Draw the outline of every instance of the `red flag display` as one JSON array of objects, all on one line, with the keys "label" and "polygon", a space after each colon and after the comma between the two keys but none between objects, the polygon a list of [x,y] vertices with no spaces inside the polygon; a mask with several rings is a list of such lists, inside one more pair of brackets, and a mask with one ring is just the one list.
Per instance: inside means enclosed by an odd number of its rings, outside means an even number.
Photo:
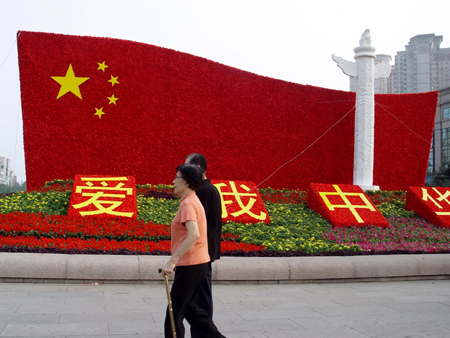
[{"label": "red flag display", "polygon": [[[219,178],[234,177],[242,181],[265,182],[258,187],[306,189],[311,182],[352,184],[353,178],[354,108],[355,93],[297,84],[256,75],[195,56],[146,44],[121,40],[21,31],[18,36],[18,44],[27,182],[28,189],[34,189],[53,179],[68,179],[80,172],[134,176],[138,184],[171,184],[175,167],[184,162],[187,155],[194,152],[203,153],[208,161],[208,176]],[[410,185],[424,185],[437,100],[437,92],[414,94],[376,96],[374,172],[374,184],[388,190],[406,189]]]},{"label": "red flag display", "polygon": [[354,185],[330,184],[319,184],[311,183],[308,190],[307,201],[308,206],[320,214],[335,226],[362,226],[371,225],[385,227],[390,225],[373,203],[359,186]]},{"label": "red flag display", "polygon": [[439,226],[450,227],[450,188],[438,187],[410,187],[407,192],[406,204],[405,206],[407,210],[413,211],[425,219]]},{"label": "red flag display", "polygon": [[126,217],[125,218],[137,219],[136,185],[134,177],[82,175],[76,175],[74,181],[69,207],[68,218],[85,217],[110,218],[114,219]]},{"label": "red flag display", "polygon": [[267,212],[263,201],[258,191],[254,182],[246,181],[211,180],[211,183],[215,185],[221,195],[222,211],[222,219],[224,222],[231,221],[242,223],[255,223],[264,222],[268,224],[270,223],[270,218]]}]

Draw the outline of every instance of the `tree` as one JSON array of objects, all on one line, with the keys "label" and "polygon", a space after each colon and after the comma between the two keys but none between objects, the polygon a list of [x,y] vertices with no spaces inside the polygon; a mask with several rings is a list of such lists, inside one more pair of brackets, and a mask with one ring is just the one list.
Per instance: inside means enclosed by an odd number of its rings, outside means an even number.
[{"label": "tree", "polygon": [[439,170],[439,171],[434,174],[431,182],[431,186],[445,187],[449,187],[450,185],[450,166],[443,165]]},{"label": "tree", "polygon": [[0,184],[0,194],[5,194],[14,193],[20,191],[26,191],[26,181],[25,181],[21,183],[20,184],[16,182],[16,184],[12,187],[8,185],[2,184]]}]

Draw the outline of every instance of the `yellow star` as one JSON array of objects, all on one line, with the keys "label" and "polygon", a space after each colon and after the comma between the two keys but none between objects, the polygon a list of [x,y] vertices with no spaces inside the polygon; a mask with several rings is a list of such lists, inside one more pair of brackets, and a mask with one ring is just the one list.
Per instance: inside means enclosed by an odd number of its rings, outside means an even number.
[{"label": "yellow star", "polygon": [[104,72],[106,71],[104,70],[110,66],[108,66],[104,63],[106,62],[104,61],[101,63],[97,62],[99,66],[100,67],[96,70],[102,70]]},{"label": "yellow star", "polygon": [[112,83],[112,86],[115,86],[113,85],[117,83],[118,84],[119,84],[118,79],[117,81],[118,77],[113,77],[111,74],[111,79],[107,81]]},{"label": "yellow star", "polygon": [[112,103],[116,105],[116,100],[117,102],[118,98],[115,98],[114,95],[114,93],[111,97],[107,97],[109,100],[109,104],[113,104]]},{"label": "yellow star", "polygon": [[76,77],[72,68],[72,65],[70,64],[65,77],[51,77],[62,86],[61,87],[57,97],[57,99],[69,92],[71,92],[78,97],[82,99],[79,86],[90,78],[86,77]]},{"label": "yellow star", "polygon": [[101,120],[101,116],[106,113],[102,111],[103,107],[99,109],[95,108],[96,109],[96,113],[94,115],[100,116],[99,117]]}]

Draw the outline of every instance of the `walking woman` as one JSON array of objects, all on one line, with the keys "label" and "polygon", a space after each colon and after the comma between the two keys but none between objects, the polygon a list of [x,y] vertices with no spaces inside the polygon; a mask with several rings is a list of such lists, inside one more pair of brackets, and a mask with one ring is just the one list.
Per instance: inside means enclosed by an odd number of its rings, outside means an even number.
[{"label": "walking woman", "polygon": [[[203,206],[194,192],[202,186],[202,171],[197,165],[189,164],[184,164],[176,167],[177,173],[174,180],[174,191],[181,199],[179,208],[171,224],[171,246],[172,256],[162,269],[162,274],[172,274],[175,270],[175,278],[170,292],[177,338],[185,338],[185,329],[183,323],[184,318],[205,338],[224,338],[212,321],[211,317],[201,308],[196,303],[197,295],[207,273],[209,259],[207,240],[207,228],[205,212]],[[165,323],[165,338],[172,338],[172,332],[169,314],[167,309]]]}]

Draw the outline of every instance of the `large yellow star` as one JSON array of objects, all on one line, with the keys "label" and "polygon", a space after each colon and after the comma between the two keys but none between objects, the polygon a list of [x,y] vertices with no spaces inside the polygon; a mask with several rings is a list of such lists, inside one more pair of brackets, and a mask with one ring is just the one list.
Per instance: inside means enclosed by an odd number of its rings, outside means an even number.
[{"label": "large yellow star", "polygon": [[100,116],[99,117],[101,120],[101,116],[106,113],[102,111],[103,107],[99,109],[95,108],[96,109],[96,113],[94,115]]},{"label": "large yellow star", "polygon": [[114,95],[114,93],[111,97],[107,97],[108,100],[109,98],[109,104],[115,104],[116,106],[116,101],[120,98],[116,98]]},{"label": "large yellow star", "polygon": [[72,65],[70,64],[65,77],[51,77],[62,86],[61,87],[57,97],[57,99],[69,92],[71,92],[78,97],[82,99],[79,86],[90,78],[86,77],[76,77],[73,70]]}]

